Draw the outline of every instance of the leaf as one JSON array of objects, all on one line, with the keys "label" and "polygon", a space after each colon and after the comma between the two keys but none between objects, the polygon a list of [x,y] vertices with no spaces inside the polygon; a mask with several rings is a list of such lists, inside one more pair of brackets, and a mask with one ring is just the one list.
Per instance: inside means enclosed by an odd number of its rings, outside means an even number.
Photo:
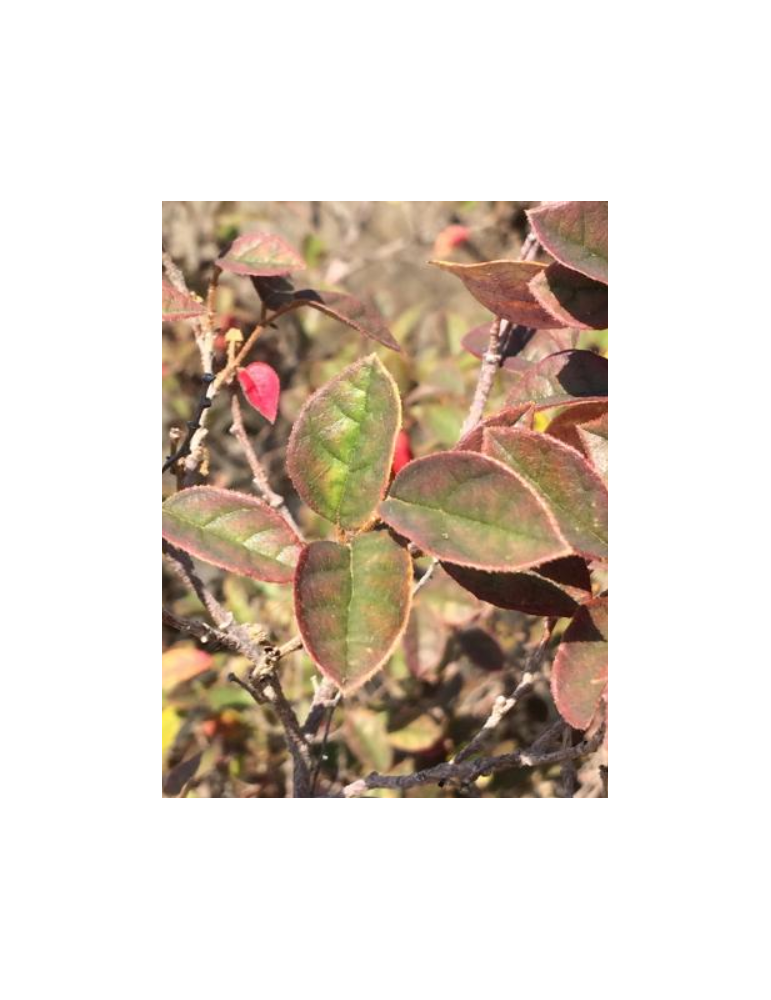
[{"label": "leaf", "polygon": [[539,241],[559,262],[596,280],[608,283],[608,201],[564,201],[548,203],[527,212],[530,223]]},{"label": "leaf", "polygon": [[395,475],[414,458],[409,437],[405,430],[401,429],[397,435],[394,454],[392,464],[392,475]]},{"label": "leaf", "polygon": [[556,321],[580,329],[606,329],[608,325],[608,285],[587,277],[558,263],[552,263],[547,269],[532,280],[529,287],[534,296],[544,309],[555,317]]},{"label": "leaf", "polygon": [[174,493],[163,504],[163,537],[177,547],[212,564],[244,576],[275,583],[288,583],[292,581],[302,542],[283,518],[266,504],[254,497],[233,491],[206,486],[196,486]]},{"label": "leaf", "polygon": [[583,449],[593,465],[606,484],[608,480],[608,412],[594,420],[581,424],[576,428],[581,441]]},{"label": "leaf", "polygon": [[376,355],[372,354],[347,368],[309,398],[295,422],[287,448],[287,470],[298,493],[313,510],[345,529],[354,530],[365,524],[372,515],[387,486],[394,453],[396,437],[401,425],[401,403],[395,382]]},{"label": "leaf", "polygon": [[203,756],[202,750],[187,759],[179,763],[168,772],[164,778],[162,788],[164,795],[176,796],[180,794],[188,782],[195,776]]},{"label": "leaf", "polygon": [[163,653],[162,660],[162,684],[163,690],[169,690],[177,685],[194,677],[210,669],[213,662],[212,655],[189,644],[178,644]]},{"label": "leaf", "polygon": [[608,393],[607,370],[608,360],[590,351],[570,350],[552,355],[533,365],[526,367],[514,375],[515,381],[506,398],[507,404],[512,405],[530,400],[540,404],[556,405],[581,397],[606,397]]},{"label": "leaf", "polygon": [[606,414],[608,410],[608,398],[588,400],[574,400],[564,405],[559,412],[546,426],[545,432],[580,451],[584,450],[577,428],[580,425]]},{"label": "leaf", "polygon": [[217,260],[217,265],[223,270],[242,275],[264,277],[283,276],[306,268],[306,263],[295,249],[278,236],[260,232],[242,235],[235,240],[226,254]]},{"label": "leaf", "polygon": [[608,496],[606,486],[581,454],[559,441],[544,434],[517,428],[493,428],[485,431],[483,453],[507,465],[534,489],[546,504],[555,517],[562,535],[575,551],[589,558],[607,559],[607,526]]},{"label": "leaf", "polygon": [[303,290],[295,293],[295,299],[304,301],[306,305],[328,315],[392,350],[401,353],[402,349],[389,330],[379,312],[370,304],[347,294],[329,291]]},{"label": "leaf", "polygon": [[295,582],[295,609],[298,625],[307,651],[322,673],[340,688],[346,695],[359,688],[386,662],[405,629],[411,601],[412,569],[410,555],[384,532],[371,532],[357,536],[348,546],[329,541],[312,542],[303,552],[298,564]]},{"label": "leaf", "polygon": [[425,752],[433,748],[438,741],[442,739],[444,732],[444,727],[429,714],[424,713],[402,728],[387,734],[387,740],[391,747],[397,750],[408,753],[416,753]]},{"label": "leaf", "polygon": [[514,426],[531,408],[529,402],[515,406],[507,406],[486,418],[479,423],[458,441],[453,450],[460,451],[469,451],[482,452],[483,436],[485,428],[498,426],[505,427]]},{"label": "leaf", "polygon": [[564,719],[576,729],[586,730],[594,718],[601,698],[606,695],[608,671],[607,659],[608,601],[605,596],[589,600],[579,608],[565,632],[556,654],[552,670],[551,683],[553,697],[558,710]]},{"label": "leaf", "polygon": [[465,655],[478,667],[488,670],[501,670],[505,664],[505,655],[498,641],[487,630],[477,627],[473,627],[457,633],[457,640]]},{"label": "leaf", "polygon": [[393,760],[393,753],[388,741],[387,726],[387,714],[383,712],[377,713],[365,708],[355,708],[347,713],[343,725],[347,745],[365,768],[382,772],[390,770]]},{"label": "leaf", "polygon": [[177,290],[166,279],[162,279],[162,320],[167,321],[173,321],[200,316],[205,313],[205,306],[198,300],[191,295]]},{"label": "leaf", "polygon": [[412,675],[419,679],[431,679],[443,658],[449,633],[449,629],[438,613],[422,605],[416,604],[412,609],[403,640],[405,660],[408,669]]},{"label": "leaf", "polygon": [[255,362],[238,371],[238,378],[245,395],[252,406],[272,424],[276,421],[280,391],[280,383],[278,375],[270,365],[262,362]]},{"label": "leaf", "polygon": [[459,451],[439,453],[415,460],[402,470],[392,484],[388,498],[380,504],[379,513],[384,521],[427,553],[458,564],[484,569],[513,571],[526,568],[569,553],[552,516],[532,488],[498,462],[479,454]]},{"label": "leaf", "polygon": [[431,259],[430,263],[458,277],[474,297],[494,314],[519,325],[537,328],[554,328],[555,318],[540,306],[529,287],[529,282],[547,266],[536,262],[503,260],[469,264],[459,264]]},{"label": "leaf", "polygon": [[579,602],[591,596],[591,581],[586,563],[578,557],[572,556],[548,562],[525,573],[486,572],[442,562],[443,567],[449,575],[478,598],[498,607],[532,615],[555,617],[569,617],[575,612]]}]

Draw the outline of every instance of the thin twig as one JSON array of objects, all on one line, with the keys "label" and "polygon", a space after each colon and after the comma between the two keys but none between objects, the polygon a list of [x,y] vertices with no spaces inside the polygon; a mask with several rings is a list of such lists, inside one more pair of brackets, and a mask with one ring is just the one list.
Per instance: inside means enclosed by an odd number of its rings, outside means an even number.
[{"label": "thin twig", "polygon": [[309,737],[314,736],[317,731],[325,712],[326,708],[337,704],[340,697],[340,693],[336,686],[329,680],[325,678],[316,690],[310,707],[308,715],[302,728],[305,735]]},{"label": "thin twig", "polygon": [[491,325],[489,339],[486,352],[483,356],[473,400],[468,414],[462,426],[460,434],[460,439],[476,426],[480,421],[493,384],[495,374],[501,363],[501,338],[509,326],[508,322],[496,317]]},{"label": "thin twig", "polygon": [[271,488],[266,471],[256,454],[246,432],[243,420],[243,415],[237,388],[232,385],[231,390],[231,413],[233,422],[230,431],[236,439],[243,450],[253,476],[253,481],[256,487],[271,507],[277,510],[290,525],[296,534],[303,540],[302,533],[287,507],[284,497],[277,493]]},{"label": "thin twig", "polygon": [[521,698],[532,689],[537,672],[539,668],[557,620],[549,617],[546,622],[543,635],[538,645],[530,655],[524,672],[514,691],[508,698],[501,695],[496,698],[490,714],[482,727],[465,747],[453,758],[456,764],[473,756],[485,741],[488,734],[494,730],[501,721],[514,707]]}]

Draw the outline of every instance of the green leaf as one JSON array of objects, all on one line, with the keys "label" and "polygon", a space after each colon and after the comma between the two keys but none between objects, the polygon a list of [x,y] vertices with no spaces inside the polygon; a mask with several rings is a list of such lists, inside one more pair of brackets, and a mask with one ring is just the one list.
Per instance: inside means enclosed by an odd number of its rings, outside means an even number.
[{"label": "green leaf", "polygon": [[514,382],[506,398],[507,404],[514,405],[528,401],[536,402],[537,408],[569,402],[576,398],[598,398],[608,396],[607,359],[590,351],[568,350],[551,355],[532,365],[522,363],[521,370],[513,374]]},{"label": "green leaf", "polygon": [[329,541],[312,542],[304,551],[298,564],[295,582],[295,609],[298,625],[307,651],[322,673],[347,694],[359,688],[385,663],[405,629],[411,601],[412,569],[410,555],[384,532],[370,532],[356,537],[348,546]]},{"label": "green leaf", "polygon": [[216,262],[220,269],[242,275],[273,277],[286,275],[306,268],[306,264],[298,252],[278,236],[260,232],[243,235],[234,241],[227,253]]},{"label": "green leaf", "polygon": [[608,325],[608,286],[558,263],[552,263],[547,269],[532,280],[529,287],[534,296],[544,309],[555,317],[556,321],[578,329],[592,329],[605,330]]},{"label": "green leaf", "polygon": [[287,470],[300,496],[315,511],[341,527],[350,530],[358,529],[370,519],[387,486],[398,431],[401,425],[401,404],[395,381],[373,353],[345,369],[310,398],[301,411],[291,433],[287,453]]},{"label": "green leaf", "polygon": [[553,517],[533,489],[499,462],[473,452],[445,452],[415,460],[401,470],[391,486],[388,498],[380,504],[379,513],[383,520],[425,552],[457,564],[481,569],[517,571],[569,554],[568,547],[560,536]]},{"label": "green leaf", "polygon": [[569,617],[575,612],[579,603],[591,596],[591,582],[588,569],[583,559],[573,556],[546,563],[529,572],[517,573],[488,572],[458,566],[445,562],[442,566],[449,575],[478,598],[498,607],[532,615],[555,617]]},{"label": "green leaf", "polygon": [[198,300],[191,295],[177,290],[166,280],[162,278],[162,320],[167,321],[173,321],[200,316],[205,313],[205,306]]},{"label": "green leaf", "polygon": [[603,695],[607,695],[608,664],[607,659],[608,613],[608,601],[606,597],[598,597],[587,602],[579,608],[565,632],[556,654],[552,670],[551,685],[555,703],[562,717],[574,728],[584,730],[591,724]]},{"label": "green leaf", "polygon": [[552,328],[558,325],[554,317],[540,306],[529,287],[529,282],[545,269],[546,265],[534,262],[504,260],[490,261],[474,264],[458,264],[446,261],[431,260],[430,263],[458,277],[474,297],[494,314],[519,325],[534,328]]},{"label": "green leaf", "polygon": [[548,203],[527,213],[532,227],[541,244],[559,261],[566,266],[604,283],[608,284],[608,201],[564,201]]},{"label": "green leaf", "polygon": [[162,534],[167,541],[204,561],[244,576],[275,583],[291,583],[301,546],[300,539],[279,514],[257,498],[233,491],[206,486],[196,486],[175,493],[164,502]]},{"label": "green leaf", "polygon": [[607,559],[607,526],[608,496],[605,484],[581,454],[563,443],[545,434],[518,428],[492,429],[485,430],[483,453],[507,465],[534,489],[545,502],[555,517],[562,535],[575,551],[589,558]]},{"label": "green leaf", "polygon": [[397,750],[408,753],[420,753],[431,749],[444,735],[444,726],[429,714],[424,713],[402,728],[387,734],[387,740],[391,747]]}]

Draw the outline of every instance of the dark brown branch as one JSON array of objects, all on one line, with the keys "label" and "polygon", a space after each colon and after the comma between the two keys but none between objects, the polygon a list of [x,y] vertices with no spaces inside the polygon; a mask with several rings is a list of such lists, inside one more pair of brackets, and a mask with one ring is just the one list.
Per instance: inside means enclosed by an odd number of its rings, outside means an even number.
[{"label": "dark brown branch", "polygon": [[605,727],[604,723],[593,736],[574,747],[562,748],[553,752],[537,753],[531,750],[514,752],[496,757],[480,758],[459,763],[444,763],[411,775],[389,776],[373,773],[346,786],[343,793],[345,797],[356,797],[371,789],[383,788],[403,790],[424,785],[451,782],[466,784],[474,781],[481,776],[509,768],[544,766],[580,758],[596,750],[604,738]]}]

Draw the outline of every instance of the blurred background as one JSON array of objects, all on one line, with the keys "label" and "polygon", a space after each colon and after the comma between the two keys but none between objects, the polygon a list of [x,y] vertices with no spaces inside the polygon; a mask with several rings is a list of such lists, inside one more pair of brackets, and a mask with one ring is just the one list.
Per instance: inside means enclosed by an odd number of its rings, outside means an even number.
[{"label": "blurred background", "polygon": [[[189,287],[204,297],[214,262],[237,235],[261,229],[279,235],[301,252],[309,269],[296,276],[296,287],[334,287],[374,301],[404,353],[395,354],[318,311],[305,309],[289,314],[261,336],[248,361],[265,361],[277,371],[281,384],[279,414],[273,427],[244,402],[245,426],[268,471],[272,487],[283,495],[308,539],[328,537],[332,526],[300,503],[284,470],[285,448],[293,421],[308,396],[351,362],[375,350],[398,384],[404,404],[404,425],[414,457],[449,448],[456,443],[473,394],[480,362],[460,345],[466,332],[493,319],[455,277],[426,264],[433,257],[463,263],[517,257],[527,230],[525,210],[538,202],[164,202],[163,246],[182,269]],[[544,620],[483,604],[439,570],[416,597],[406,635],[384,670],[334,711],[321,774],[343,785],[373,770],[405,775],[447,759],[479,729],[499,693],[510,694],[543,632]],[[214,650],[163,626],[163,761],[165,794],[179,794],[179,762],[195,757],[195,770],[184,786],[186,797],[284,797],[290,766],[281,728],[268,706],[257,706],[246,693],[225,679],[229,671],[244,673],[248,665],[227,650]],[[512,769],[481,779],[466,790],[428,786],[402,792],[371,790],[369,797],[556,797],[570,779],[578,797],[599,795],[596,763],[569,777],[559,769]],[[198,563],[200,574],[239,622],[261,624],[277,644],[294,637],[291,587],[256,582]],[[170,453],[169,432],[192,417],[201,391],[200,358],[188,322],[163,324],[163,408],[162,459]],[[548,689],[548,666],[562,621],[546,653],[545,677],[498,728],[487,749],[492,755],[529,745],[557,717]],[[227,394],[219,395],[209,416],[208,483],[251,492],[250,471],[233,436]],[[218,289],[217,312],[222,318],[214,370],[225,364],[224,331],[235,325],[247,335],[260,317],[260,301],[249,279],[223,272]],[[307,712],[319,674],[303,650],[281,661],[283,688],[302,721]],[[200,603],[164,566],[163,607],[180,616],[207,618]],[[606,354],[607,332],[574,333],[571,344]],[[500,369],[487,408],[488,414],[503,404],[511,375]],[[522,353],[532,361],[556,349],[541,338]],[[164,474],[163,497],[175,490],[174,475]]]}]

